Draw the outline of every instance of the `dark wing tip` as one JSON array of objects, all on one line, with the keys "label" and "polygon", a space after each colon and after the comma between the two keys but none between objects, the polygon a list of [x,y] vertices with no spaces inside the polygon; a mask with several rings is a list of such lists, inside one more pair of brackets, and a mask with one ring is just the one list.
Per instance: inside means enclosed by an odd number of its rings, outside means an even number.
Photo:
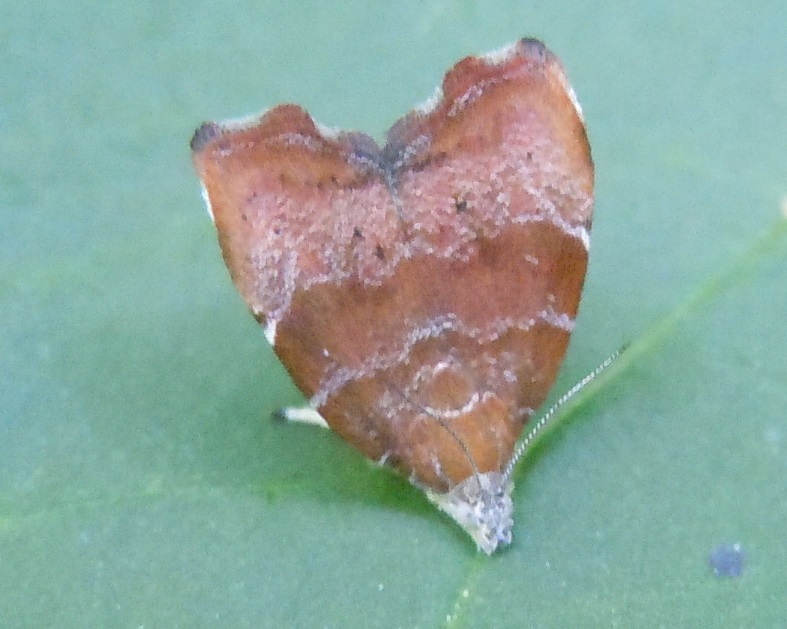
[{"label": "dark wing tip", "polygon": [[202,151],[205,147],[205,146],[218,137],[222,135],[223,132],[221,127],[217,124],[213,122],[205,122],[196,129],[190,142],[191,151],[195,153]]}]

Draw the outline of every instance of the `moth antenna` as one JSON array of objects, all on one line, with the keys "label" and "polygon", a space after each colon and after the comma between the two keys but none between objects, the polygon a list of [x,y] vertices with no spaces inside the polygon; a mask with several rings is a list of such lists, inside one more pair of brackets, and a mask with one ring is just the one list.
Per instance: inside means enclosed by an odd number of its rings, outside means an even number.
[{"label": "moth antenna", "polygon": [[627,349],[628,343],[610,355],[592,371],[584,377],[559,398],[533,426],[517,446],[503,473],[503,481],[508,481],[518,462],[533,443],[536,437],[548,424],[560,408],[603,372]]},{"label": "moth antenna", "polygon": [[423,406],[411,398],[402,390],[391,382],[387,382],[389,387],[401,395],[404,400],[437,422],[440,426],[446,430],[459,446],[467,458],[473,470],[473,474],[480,484],[480,473],[473,457],[466,445],[461,438],[451,426],[441,417],[429,409]]}]

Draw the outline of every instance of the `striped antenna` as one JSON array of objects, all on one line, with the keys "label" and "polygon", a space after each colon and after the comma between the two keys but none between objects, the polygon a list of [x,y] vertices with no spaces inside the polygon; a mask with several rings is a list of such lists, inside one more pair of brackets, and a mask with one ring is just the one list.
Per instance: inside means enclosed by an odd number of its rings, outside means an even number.
[{"label": "striped antenna", "polygon": [[503,486],[510,477],[518,462],[532,444],[537,436],[548,424],[560,408],[609,367],[626,349],[626,344],[608,357],[591,372],[583,378],[564,394],[558,400],[532,427],[525,437],[518,444],[503,474]]}]

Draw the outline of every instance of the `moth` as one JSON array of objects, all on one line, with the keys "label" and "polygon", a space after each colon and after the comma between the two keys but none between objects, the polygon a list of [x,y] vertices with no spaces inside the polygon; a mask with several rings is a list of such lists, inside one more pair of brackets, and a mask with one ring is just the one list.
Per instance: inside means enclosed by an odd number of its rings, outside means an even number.
[{"label": "moth", "polygon": [[489,553],[512,542],[512,475],[517,440],[553,385],[573,330],[586,271],[593,206],[593,163],[580,107],[558,59],[538,40],[524,39],[499,51],[458,61],[429,100],[396,121],[382,146],[366,134],[323,127],[298,105],[282,104],[253,119],[201,125],[191,140],[193,160],[231,278],[315,415],[367,457],[399,470],[470,534],[480,550]]}]

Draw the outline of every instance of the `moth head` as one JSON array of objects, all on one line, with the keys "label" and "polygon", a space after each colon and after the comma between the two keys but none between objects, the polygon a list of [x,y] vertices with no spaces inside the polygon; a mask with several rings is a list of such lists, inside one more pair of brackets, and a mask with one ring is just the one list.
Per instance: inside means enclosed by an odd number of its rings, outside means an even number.
[{"label": "moth head", "polygon": [[430,490],[426,491],[427,497],[437,506],[453,518],[474,540],[479,550],[491,555],[497,548],[510,545],[512,541],[513,517],[513,504],[511,496],[514,484],[510,479],[497,472],[485,472],[471,475],[446,493],[440,493]]}]

